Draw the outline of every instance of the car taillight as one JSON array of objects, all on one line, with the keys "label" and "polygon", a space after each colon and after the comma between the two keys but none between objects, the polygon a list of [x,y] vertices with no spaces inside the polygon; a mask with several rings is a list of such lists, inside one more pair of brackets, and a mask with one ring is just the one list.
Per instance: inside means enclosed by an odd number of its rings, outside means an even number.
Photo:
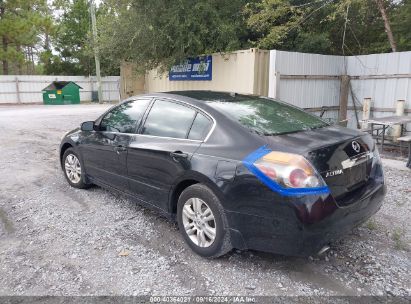
[{"label": "car taillight", "polygon": [[274,151],[269,150],[264,146],[251,154],[244,160],[244,164],[262,181],[272,189],[285,195],[301,195],[311,193],[328,193],[329,191],[323,179],[308,161],[303,156],[296,154]]},{"label": "car taillight", "polygon": [[[289,185],[292,187],[299,188],[303,188],[307,186],[309,184],[310,178],[304,171],[304,170],[297,168],[298,169],[293,169],[289,175],[288,179],[289,181]],[[319,181],[315,180],[315,184],[316,183]]]}]

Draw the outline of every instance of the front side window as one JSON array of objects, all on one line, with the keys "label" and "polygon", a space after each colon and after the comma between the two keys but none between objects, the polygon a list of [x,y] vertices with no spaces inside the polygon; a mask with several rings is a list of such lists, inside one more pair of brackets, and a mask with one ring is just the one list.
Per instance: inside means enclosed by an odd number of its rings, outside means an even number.
[{"label": "front side window", "polygon": [[124,133],[134,133],[138,124],[139,124],[150,101],[150,99],[140,99],[132,101],[121,104],[105,115],[101,122],[100,126],[100,130],[103,131],[115,132]]},{"label": "front side window", "polygon": [[164,137],[179,138],[186,138],[192,124],[196,111],[183,105],[172,102],[161,100],[156,100],[148,115],[143,129],[142,134]]}]

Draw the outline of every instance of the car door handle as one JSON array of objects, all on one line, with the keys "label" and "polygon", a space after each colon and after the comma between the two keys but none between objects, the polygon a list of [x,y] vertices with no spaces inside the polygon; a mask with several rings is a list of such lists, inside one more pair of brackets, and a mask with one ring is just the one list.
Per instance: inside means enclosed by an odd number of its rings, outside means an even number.
[{"label": "car door handle", "polygon": [[188,154],[186,153],[184,153],[180,151],[174,151],[176,152],[171,152],[170,155],[174,158],[188,158]]},{"label": "car door handle", "polygon": [[121,152],[122,152],[126,151],[126,147],[125,147],[121,145],[117,146],[113,149],[119,154]]}]

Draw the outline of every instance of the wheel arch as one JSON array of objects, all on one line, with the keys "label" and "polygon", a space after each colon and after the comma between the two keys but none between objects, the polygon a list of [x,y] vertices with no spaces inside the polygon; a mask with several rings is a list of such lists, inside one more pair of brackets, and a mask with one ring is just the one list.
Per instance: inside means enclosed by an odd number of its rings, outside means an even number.
[{"label": "wheel arch", "polygon": [[177,210],[177,206],[178,200],[182,192],[187,188],[195,184],[199,184],[200,183],[210,188],[221,200],[223,195],[221,191],[214,181],[208,177],[202,174],[195,172],[191,172],[185,175],[177,180],[172,188],[170,192],[169,199],[169,212],[171,217],[175,218]]},{"label": "wheel arch", "polygon": [[89,184],[91,184],[91,182],[88,177],[87,174],[85,166],[83,160],[82,155],[81,155],[77,146],[76,143],[69,141],[65,141],[67,142],[62,143],[60,147],[60,153],[59,157],[60,165],[63,171],[64,171],[63,157],[65,152],[70,148],[74,150],[74,151],[78,156],[79,160],[81,164],[82,170],[84,170],[85,173],[82,178],[84,183]]},{"label": "wheel arch", "polygon": [[71,148],[75,147],[71,144],[72,143],[66,142],[63,144],[62,145],[60,149],[60,155],[59,157],[60,161],[60,165],[62,166],[63,156],[66,150],[70,148]]}]

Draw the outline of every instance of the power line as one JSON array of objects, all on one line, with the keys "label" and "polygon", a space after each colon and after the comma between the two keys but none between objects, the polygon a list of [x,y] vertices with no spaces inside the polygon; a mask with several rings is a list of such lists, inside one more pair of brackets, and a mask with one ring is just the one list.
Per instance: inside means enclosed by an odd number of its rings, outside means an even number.
[{"label": "power line", "polygon": [[348,20],[348,16],[350,5],[349,3],[347,6],[345,19],[344,26],[343,36],[342,43],[342,47],[341,45],[343,56],[345,56],[345,52],[344,49],[346,33],[347,26]]},{"label": "power line", "polygon": [[329,1],[327,0],[318,0],[320,1],[315,1],[304,4],[299,5],[291,6],[293,8],[297,8],[309,6],[315,4],[321,3],[325,1]]},{"label": "power line", "polygon": [[325,3],[311,12],[300,21],[298,22],[293,26],[287,29],[286,34],[292,30],[293,29],[299,26],[309,19],[310,17],[321,9],[325,7],[326,5],[330,4],[335,1],[333,0],[325,0],[317,2],[320,3],[325,1]]},{"label": "power line", "polygon": [[352,28],[350,23],[348,23],[348,26],[350,30],[353,35],[353,36],[357,43],[360,48],[360,53],[362,50],[362,46],[355,33],[353,29]]}]

